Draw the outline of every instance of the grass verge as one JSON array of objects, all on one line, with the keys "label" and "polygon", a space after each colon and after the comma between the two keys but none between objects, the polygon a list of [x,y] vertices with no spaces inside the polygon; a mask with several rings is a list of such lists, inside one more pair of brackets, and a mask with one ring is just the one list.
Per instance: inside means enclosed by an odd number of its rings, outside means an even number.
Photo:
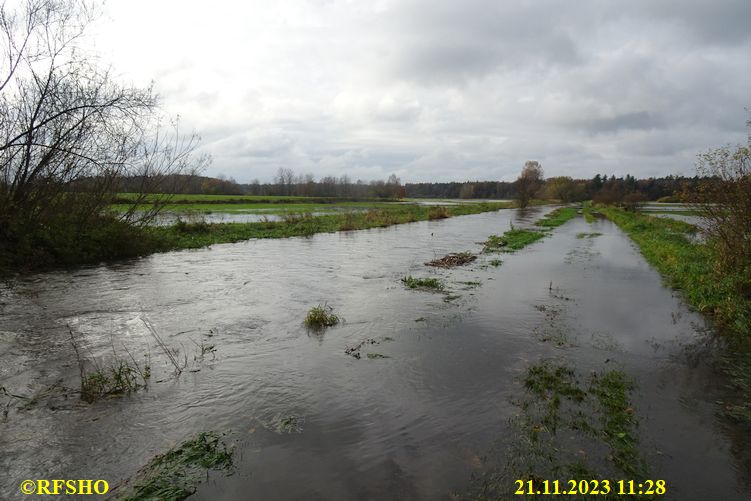
[{"label": "grass verge", "polygon": [[666,218],[659,218],[612,208],[601,208],[600,212],[626,232],[637,245],[647,261],[661,273],[671,287],[681,291],[687,302],[698,311],[711,317],[720,329],[741,340],[748,340],[751,336],[751,299],[740,293],[738,285],[742,277],[730,275],[718,276],[715,272],[715,257],[712,251],[707,245],[693,241],[688,236],[696,232],[696,227],[683,222]]},{"label": "grass verge", "polygon": [[715,270],[716,258],[708,245],[694,241],[689,236],[697,231],[696,227],[677,220],[654,217],[613,208],[600,208],[600,212],[626,232],[639,248],[646,260],[660,272],[670,287],[680,291],[688,304],[711,319],[728,344],[727,354],[723,358],[723,367],[728,375],[737,395],[733,402],[724,403],[724,409],[727,415],[751,424],[751,297],[744,293],[741,285],[745,279],[739,274],[718,274]]},{"label": "grass verge", "polygon": [[591,224],[595,222],[596,218],[593,212],[591,203],[592,202],[588,201],[583,203],[582,210],[582,214],[586,222]]},{"label": "grass verge", "polygon": [[571,207],[562,207],[554,210],[536,222],[536,225],[545,228],[549,228],[551,229],[560,226],[576,216],[578,209]]},{"label": "grass verge", "polygon": [[546,233],[537,230],[515,229],[511,229],[500,236],[496,235],[490,235],[484,245],[483,252],[487,253],[492,252],[512,252],[523,248],[532,243],[545,237]]}]

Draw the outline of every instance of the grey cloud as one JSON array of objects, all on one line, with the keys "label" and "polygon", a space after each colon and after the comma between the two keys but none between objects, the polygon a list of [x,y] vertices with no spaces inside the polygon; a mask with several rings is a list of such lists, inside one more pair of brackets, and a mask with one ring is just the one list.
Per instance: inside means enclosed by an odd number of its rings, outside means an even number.
[{"label": "grey cloud", "polygon": [[546,65],[573,64],[581,60],[575,41],[569,33],[564,12],[559,9],[557,13],[546,10],[544,5],[535,5],[525,2],[504,2],[477,0],[458,2],[447,0],[437,0],[430,2],[406,1],[389,13],[383,22],[388,24],[388,32],[395,42],[388,58],[387,68],[397,74],[426,84],[447,83],[462,84],[466,79],[480,78],[502,68],[506,71],[516,67],[540,64]]},{"label": "grey cloud", "polygon": [[751,40],[751,31],[749,27],[751,20],[751,3],[747,0],[723,0],[719,1],[701,0],[642,0],[626,2],[624,6],[634,16],[649,19],[657,18],[668,23],[672,23],[685,30],[694,38],[701,42],[706,42],[723,45],[731,45]]},{"label": "grey cloud", "polygon": [[[284,12],[295,7],[260,1],[248,9],[248,19],[283,20],[278,24],[248,29],[248,40],[239,32],[236,47],[207,47],[217,60],[212,62],[185,54],[139,54],[138,65],[152,64],[164,100],[205,138],[204,147],[215,159],[212,169],[242,180],[269,179],[280,165],[321,176],[347,174],[369,180],[396,172],[405,180],[514,179],[526,159],[542,160],[546,174],[591,177],[594,172],[643,175],[692,173],[695,154],[716,145],[744,140],[751,81],[751,0],[624,0],[602,1],[394,0],[369,4],[321,0],[301,3],[306,11],[288,23]],[[311,12],[315,22],[305,26]],[[206,45],[214,39],[207,32]]]},{"label": "grey cloud", "polygon": [[604,118],[595,118],[585,123],[579,125],[592,134],[607,133],[614,133],[622,130],[645,129],[654,129],[664,127],[664,121],[661,117],[646,111],[635,111],[616,115],[612,117]]}]

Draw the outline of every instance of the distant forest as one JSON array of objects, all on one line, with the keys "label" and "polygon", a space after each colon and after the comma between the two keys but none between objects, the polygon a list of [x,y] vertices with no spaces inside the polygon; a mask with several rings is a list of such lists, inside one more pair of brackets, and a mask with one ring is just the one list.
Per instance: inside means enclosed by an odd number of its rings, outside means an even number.
[{"label": "distant forest", "polygon": [[[140,177],[121,178],[119,192],[138,192],[148,185],[159,186],[160,191],[183,194],[300,196],[360,199],[371,198],[445,198],[468,199],[513,199],[516,195],[515,182],[495,181],[442,182],[422,183],[402,183],[394,174],[386,180],[364,182],[360,180],[352,181],[348,176],[336,177],[327,176],[316,181],[312,175],[296,175],[290,170],[280,171],[272,183],[238,183],[233,179],[198,176],[174,175],[158,183],[144,183]],[[628,197],[650,200],[677,201],[682,193],[695,192],[702,178],[696,177],[669,176],[657,178],[638,179],[630,175],[619,177],[596,174],[592,179],[573,179],[569,177],[552,177],[544,180],[536,194],[537,198],[552,199],[570,202],[592,199],[604,203],[613,203]]]}]

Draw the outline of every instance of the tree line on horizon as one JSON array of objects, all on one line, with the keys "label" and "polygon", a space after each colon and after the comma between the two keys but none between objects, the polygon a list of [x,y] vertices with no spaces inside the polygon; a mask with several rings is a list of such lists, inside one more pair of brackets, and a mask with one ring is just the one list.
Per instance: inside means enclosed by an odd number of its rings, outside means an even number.
[{"label": "tree line on horizon", "polygon": [[[503,181],[428,182],[404,183],[393,174],[386,180],[372,181],[353,180],[345,175],[340,177],[326,176],[317,181],[312,174],[296,175],[291,169],[287,169],[289,175],[275,177],[274,182],[262,183],[256,180],[250,183],[239,183],[232,178],[191,175],[176,175],[157,184],[159,188],[173,194],[195,194],[249,196],[281,196],[355,198],[442,198],[465,199],[517,199],[519,195],[519,180],[513,182]],[[604,174],[597,174],[590,179],[576,179],[566,176],[557,176],[537,180],[531,196],[535,198],[561,201],[565,203],[592,200],[603,203],[616,203],[629,196],[647,200],[680,201],[680,194],[697,191],[704,178],[697,176],[689,177],[672,175],[639,179],[629,174],[620,177]],[[139,176],[119,180],[119,192],[137,192],[145,184]]]}]

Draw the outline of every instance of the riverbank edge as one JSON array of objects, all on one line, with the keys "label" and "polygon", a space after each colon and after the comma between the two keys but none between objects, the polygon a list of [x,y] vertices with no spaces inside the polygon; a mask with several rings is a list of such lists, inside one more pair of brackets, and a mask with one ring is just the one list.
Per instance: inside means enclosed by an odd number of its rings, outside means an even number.
[{"label": "riverbank edge", "polygon": [[681,221],[636,213],[610,207],[596,207],[597,211],[624,231],[636,245],[648,263],[658,271],[672,289],[679,291],[687,304],[712,321],[717,333],[727,345],[721,357],[721,366],[737,394],[735,402],[723,402],[723,413],[751,427],[751,300],[743,296],[738,287],[741,277],[725,274],[720,276],[715,270],[715,260],[711,249],[705,244],[691,241],[685,236],[698,231],[696,227]]},{"label": "riverbank edge", "polygon": [[[17,252],[24,259],[16,259],[11,254],[0,260],[0,278],[10,279],[15,275],[62,269],[74,269],[81,266],[109,263],[165,252],[208,247],[215,244],[232,243],[254,239],[305,237],[320,233],[330,233],[388,227],[394,225],[427,220],[436,220],[465,215],[470,215],[517,207],[514,202],[474,202],[452,206],[399,205],[392,208],[379,208],[366,211],[348,211],[337,214],[315,216],[308,213],[292,213],[285,215],[281,221],[268,221],[244,223],[233,223],[179,222],[171,226],[157,227],[135,227],[113,220],[103,220],[101,227],[92,228],[88,235],[59,231],[51,233],[57,238],[50,242],[45,238],[37,244],[30,242]],[[546,201],[535,201],[535,205],[546,205]]]}]

